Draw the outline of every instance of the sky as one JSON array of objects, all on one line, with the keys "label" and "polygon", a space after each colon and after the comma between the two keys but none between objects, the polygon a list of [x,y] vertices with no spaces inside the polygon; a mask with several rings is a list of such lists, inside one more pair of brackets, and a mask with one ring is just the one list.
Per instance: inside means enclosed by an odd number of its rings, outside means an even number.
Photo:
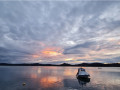
[{"label": "sky", "polygon": [[120,1],[94,0],[78,0],[74,1],[70,0],[64,0],[60,1],[54,0],[48,0],[44,1],[38,0],[19,0],[15,1],[9,0],[0,0],[0,63],[41,63],[46,64],[48,63],[53,64],[68,63],[72,64],[87,63],[92,63],[96,62],[105,63],[115,63],[120,62]]}]

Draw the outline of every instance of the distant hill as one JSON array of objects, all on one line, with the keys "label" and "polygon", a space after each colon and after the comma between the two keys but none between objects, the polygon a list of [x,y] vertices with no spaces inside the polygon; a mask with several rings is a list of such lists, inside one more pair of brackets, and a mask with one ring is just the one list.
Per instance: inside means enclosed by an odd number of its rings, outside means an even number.
[{"label": "distant hill", "polygon": [[71,66],[71,64],[65,63],[61,64],[58,66]]},{"label": "distant hill", "polygon": [[83,63],[81,64],[76,64],[76,66],[86,66],[99,67],[97,66],[102,67],[120,67],[120,64],[118,63],[110,63],[106,64],[102,63]]},{"label": "distant hill", "polygon": [[52,64],[47,64],[33,63],[28,63],[16,64],[4,63],[0,63],[0,66],[78,66],[91,67],[120,67],[120,63],[110,63],[106,64],[102,63],[84,63],[72,65],[67,63],[63,63],[58,65]]}]

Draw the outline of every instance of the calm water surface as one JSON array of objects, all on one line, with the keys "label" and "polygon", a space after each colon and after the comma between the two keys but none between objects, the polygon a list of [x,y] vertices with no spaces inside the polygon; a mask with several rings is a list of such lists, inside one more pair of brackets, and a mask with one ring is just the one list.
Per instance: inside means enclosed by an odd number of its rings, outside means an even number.
[{"label": "calm water surface", "polygon": [[[35,66],[0,66],[0,90],[120,90],[120,67],[102,67],[102,69],[98,69],[97,67],[85,67],[86,71],[90,74],[90,81],[88,80],[80,80],[76,79],[76,74],[79,67],[59,67]],[[21,85],[24,83],[26,83],[26,85]]]}]

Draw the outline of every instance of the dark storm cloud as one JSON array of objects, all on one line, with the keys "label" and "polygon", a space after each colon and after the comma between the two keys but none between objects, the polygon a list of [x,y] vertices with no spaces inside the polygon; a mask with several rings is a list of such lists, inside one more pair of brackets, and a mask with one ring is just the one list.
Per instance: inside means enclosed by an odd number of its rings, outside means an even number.
[{"label": "dark storm cloud", "polygon": [[[117,61],[114,57],[118,57],[120,53],[116,50],[120,49],[119,41],[120,43],[120,30],[119,32],[120,26],[120,2],[118,1],[26,1],[22,0],[20,1],[0,1],[0,62],[34,62],[32,55],[41,53],[42,50],[48,47],[59,47],[64,49],[63,55],[64,55],[62,59],[69,57],[69,53],[72,57],[83,57],[87,55],[89,56],[93,56],[95,57],[90,57],[94,60],[99,59],[98,57],[103,57],[107,55],[102,54],[102,49],[103,51],[104,49],[108,56],[109,54],[108,52],[114,51],[114,53],[112,53],[112,58],[110,57],[111,60],[115,59]],[[60,59],[62,57],[58,57],[56,62],[54,63],[61,63],[65,61]],[[109,62],[109,60],[99,58],[101,59],[101,60]],[[44,62],[42,63],[47,62],[48,57],[47,59],[41,61]],[[41,55],[40,61],[43,57]],[[51,62],[55,62],[53,61],[51,60]],[[84,60],[87,61],[87,59]]]}]

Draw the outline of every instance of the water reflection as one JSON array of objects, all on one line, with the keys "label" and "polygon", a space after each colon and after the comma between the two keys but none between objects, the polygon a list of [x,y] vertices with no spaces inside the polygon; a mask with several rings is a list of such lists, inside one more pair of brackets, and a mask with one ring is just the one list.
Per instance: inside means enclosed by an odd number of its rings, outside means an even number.
[{"label": "water reflection", "polygon": [[57,77],[51,76],[47,76],[49,77],[44,77],[40,79],[40,85],[44,88],[48,88],[56,86],[56,87],[60,87],[64,84],[60,83],[62,82],[62,79]]},{"label": "water reflection", "polygon": [[87,86],[85,85],[90,82],[90,78],[80,78],[78,79],[79,85],[83,87],[83,86]]},{"label": "water reflection", "polygon": [[[87,67],[89,68],[85,68],[88,73],[90,74],[91,78],[92,79],[76,79],[76,74],[79,67],[50,67],[32,66],[23,67],[17,66],[9,67],[5,66],[1,66],[0,69],[0,90],[80,90],[81,86],[83,90],[119,90],[120,88],[120,77],[119,79],[120,73],[120,68],[104,68],[100,69],[93,67],[94,68]],[[27,84],[24,87],[23,84],[22,86],[23,82]]]}]

